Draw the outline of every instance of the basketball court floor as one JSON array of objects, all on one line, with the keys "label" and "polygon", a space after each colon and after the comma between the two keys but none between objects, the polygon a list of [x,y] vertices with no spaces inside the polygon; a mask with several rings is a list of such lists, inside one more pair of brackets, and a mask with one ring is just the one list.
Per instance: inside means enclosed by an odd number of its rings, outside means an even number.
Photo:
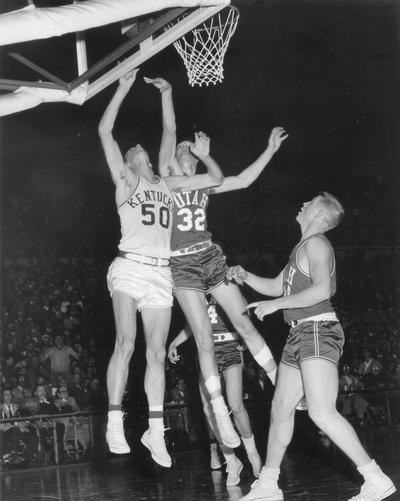
[{"label": "basketball court floor", "polygon": [[[158,468],[148,456],[144,456],[143,448],[138,444],[131,456],[107,459],[100,462],[83,463],[16,471],[3,471],[1,477],[1,501],[51,500],[70,501],[84,501],[88,500],[105,501],[236,501],[246,494],[254,480],[246,463],[241,476],[241,481],[238,486],[226,487],[225,482],[226,477],[223,470],[211,471],[209,467],[209,459],[207,451],[188,452],[175,454],[172,470]],[[302,444],[294,444],[286,458],[282,469],[281,482],[286,501],[345,501],[356,493],[361,480],[346,461],[333,447],[322,440],[308,449]],[[400,428],[389,429],[374,429],[363,433],[362,440],[368,449],[379,462],[386,473],[390,475],[396,485],[400,485]],[[400,492],[387,499],[391,501],[400,501]]]}]

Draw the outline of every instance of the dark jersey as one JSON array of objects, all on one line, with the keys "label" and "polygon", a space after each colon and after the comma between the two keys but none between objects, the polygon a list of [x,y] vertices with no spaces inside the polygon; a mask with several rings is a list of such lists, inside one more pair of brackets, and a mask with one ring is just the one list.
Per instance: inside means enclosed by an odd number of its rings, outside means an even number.
[{"label": "dark jersey", "polygon": [[174,196],[174,210],[173,225],[171,241],[171,248],[172,252],[179,250],[210,239],[211,235],[207,228],[207,209],[209,201],[208,189],[201,189],[176,193]]},{"label": "dark jersey", "polygon": [[[284,270],[283,277],[283,286],[284,296],[291,295],[302,291],[308,288],[312,285],[312,281],[310,275],[300,267],[299,258],[299,252],[310,239],[315,238],[321,238],[327,242],[331,250],[331,284],[332,292],[331,297],[336,293],[336,271],[334,251],[330,242],[323,234],[317,234],[309,237],[303,241],[299,242],[293,250],[290,256],[289,261]],[[284,320],[287,322],[298,320],[325,313],[334,311],[330,298],[310,307],[283,309]]]},{"label": "dark jersey", "polygon": [[212,334],[229,333],[235,333],[235,330],[229,319],[225,313],[222,307],[212,298],[208,304],[208,314],[212,328]]}]

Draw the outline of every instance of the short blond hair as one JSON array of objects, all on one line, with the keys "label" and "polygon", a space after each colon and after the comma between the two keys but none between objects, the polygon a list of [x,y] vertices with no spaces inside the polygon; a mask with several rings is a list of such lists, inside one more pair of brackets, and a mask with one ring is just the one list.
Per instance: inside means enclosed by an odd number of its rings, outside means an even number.
[{"label": "short blond hair", "polygon": [[323,218],[327,225],[327,230],[335,228],[343,220],[345,213],[344,207],[341,202],[334,196],[327,192],[323,191],[319,193],[319,201],[323,208]]}]

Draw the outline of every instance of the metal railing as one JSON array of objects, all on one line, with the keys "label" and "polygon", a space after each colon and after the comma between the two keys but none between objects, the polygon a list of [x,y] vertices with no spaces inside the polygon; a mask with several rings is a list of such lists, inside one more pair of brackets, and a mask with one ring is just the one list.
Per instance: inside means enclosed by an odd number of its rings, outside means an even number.
[{"label": "metal railing", "polygon": [[[52,447],[52,463],[60,465],[61,459],[60,454],[65,452],[66,438],[70,441],[76,450],[80,449],[77,434],[79,426],[78,418],[85,418],[85,422],[88,426],[89,446],[89,452],[87,459],[104,456],[108,453],[104,436],[107,414],[103,411],[93,412],[83,411],[71,413],[46,415],[36,415],[24,417],[15,417],[0,420],[0,426],[9,423],[16,424],[20,422],[27,423],[34,427],[38,438],[38,455],[44,451],[43,434],[39,431],[45,427],[51,437]],[[202,439],[207,440],[202,422],[202,412],[201,407],[184,404],[165,404],[165,426],[173,431],[177,431],[178,421],[181,432],[190,436],[193,432]],[[385,417],[384,425],[391,426],[398,420],[400,423],[400,387],[342,391],[339,395],[339,399],[357,393],[361,395],[372,405],[378,404],[384,409]],[[266,410],[270,405],[270,399],[247,399],[245,403],[255,428],[262,428],[266,426],[267,419]],[[134,416],[139,420],[141,426],[146,422],[147,407],[138,407],[128,410],[128,416]],[[63,450],[60,449],[60,436],[56,424],[70,419],[70,425],[62,437]],[[137,432],[137,423],[128,419],[126,423],[127,432],[133,429]],[[190,448],[194,445],[189,442],[186,446]],[[75,459],[80,460],[78,453]],[[40,464],[40,460],[35,462]]]}]

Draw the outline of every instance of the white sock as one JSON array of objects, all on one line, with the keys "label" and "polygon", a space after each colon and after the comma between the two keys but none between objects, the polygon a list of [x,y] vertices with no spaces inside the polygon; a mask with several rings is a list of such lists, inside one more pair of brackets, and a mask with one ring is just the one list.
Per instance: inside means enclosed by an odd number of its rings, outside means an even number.
[{"label": "white sock", "polygon": [[260,477],[261,481],[273,481],[277,482],[279,477],[280,472],[280,468],[269,468],[264,466],[261,471]]},{"label": "white sock", "polygon": [[211,403],[215,414],[218,415],[229,413],[223,397],[219,396],[215,398],[211,400]]},{"label": "white sock", "polygon": [[370,462],[365,465],[362,466],[357,468],[360,474],[365,478],[372,474],[380,473],[381,471],[380,467],[376,464],[375,460],[371,460]]},{"label": "white sock", "polygon": [[247,454],[255,452],[257,452],[257,451],[254,439],[254,435],[252,435],[248,438],[241,437],[242,439],[242,441],[246,450]]},{"label": "white sock", "polygon": [[123,412],[120,410],[110,410],[112,411],[108,411],[108,420],[111,422],[119,422],[123,420]]},{"label": "white sock", "polygon": [[155,430],[164,430],[164,423],[163,418],[150,418],[149,421],[149,429],[150,431]]},{"label": "white sock", "polygon": [[236,458],[236,456],[233,450],[225,446],[221,445],[220,447],[224,457],[227,464],[235,460]]}]

